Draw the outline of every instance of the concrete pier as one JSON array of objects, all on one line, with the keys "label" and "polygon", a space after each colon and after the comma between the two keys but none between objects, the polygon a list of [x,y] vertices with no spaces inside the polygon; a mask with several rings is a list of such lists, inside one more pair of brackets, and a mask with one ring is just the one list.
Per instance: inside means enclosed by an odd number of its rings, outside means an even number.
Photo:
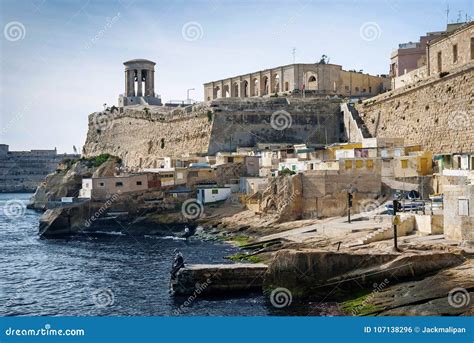
[{"label": "concrete pier", "polygon": [[201,264],[189,265],[179,271],[176,277],[171,283],[172,290],[175,295],[187,295],[195,293],[202,294],[219,294],[231,292],[237,292],[253,290],[262,290],[263,278],[268,266],[264,264],[242,263],[237,264]]}]

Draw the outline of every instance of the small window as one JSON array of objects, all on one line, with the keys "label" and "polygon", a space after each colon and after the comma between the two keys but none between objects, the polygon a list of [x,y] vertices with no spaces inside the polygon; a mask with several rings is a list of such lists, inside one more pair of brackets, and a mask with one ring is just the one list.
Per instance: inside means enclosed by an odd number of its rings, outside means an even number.
[{"label": "small window", "polygon": [[105,186],[104,182],[100,182],[99,185],[99,186],[104,187]]},{"label": "small window", "polygon": [[439,53],[438,51],[437,58],[437,70],[439,74],[442,70],[442,55],[441,50]]},{"label": "small window", "polygon": [[141,186],[142,185],[142,181],[138,181],[137,180],[136,185]]},{"label": "small window", "polygon": [[355,87],[355,91],[358,92],[359,92],[359,87]]},{"label": "small window", "polygon": [[368,169],[372,169],[373,167],[373,160],[367,160],[366,162],[366,166]]},{"label": "small window", "polygon": [[369,86],[369,93],[372,93],[372,88],[373,87]]},{"label": "small window", "polygon": [[352,169],[352,161],[350,160],[345,160],[345,169]]},{"label": "small window", "polygon": [[233,163],[234,161],[234,157],[228,157],[228,163]]},{"label": "small window", "polygon": [[471,59],[474,59],[474,37],[472,37],[471,40],[470,44],[471,46],[470,45],[471,51]]},{"label": "small window", "polygon": [[346,85],[345,88],[346,91],[349,91],[349,86]]},{"label": "small window", "polygon": [[458,45],[456,44],[454,44],[452,48],[453,50],[453,63],[457,63],[458,59]]},{"label": "small window", "polygon": [[458,199],[458,215],[461,216],[469,216],[469,199]]},{"label": "small window", "polygon": [[292,165],[292,171],[295,171],[296,169],[296,165]]},{"label": "small window", "polygon": [[217,189],[212,189],[212,194],[218,194],[219,192],[219,190]]},{"label": "small window", "polygon": [[122,187],[123,186],[123,182],[116,182],[115,185],[117,187]]},{"label": "small window", "polygon": [[407,169],[408,167],[408,160],[404,159],[405,160],[401,160],[401,168],[403,169]]},{"label": "small window", "polygon": [[356,160],[356,168],[362,168],[363,166],[363,160]]}]

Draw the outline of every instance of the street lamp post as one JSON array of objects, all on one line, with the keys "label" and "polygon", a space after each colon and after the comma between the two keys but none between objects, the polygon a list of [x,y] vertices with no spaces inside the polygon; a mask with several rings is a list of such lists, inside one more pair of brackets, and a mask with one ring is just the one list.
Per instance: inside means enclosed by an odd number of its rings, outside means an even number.
[{"label": "street lamp post", "polygon": [[195,90],[195,88],[189,88],[191,89],[187,89],[187,104],[191,103],[190,102],[190,99],[189,92]]}]

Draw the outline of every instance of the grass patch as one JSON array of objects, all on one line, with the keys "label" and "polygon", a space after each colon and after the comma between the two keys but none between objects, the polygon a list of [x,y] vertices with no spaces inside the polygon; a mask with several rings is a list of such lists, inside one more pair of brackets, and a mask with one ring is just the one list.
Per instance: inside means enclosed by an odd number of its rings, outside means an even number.
[{"label": "grass patch", "polygon": [[[347,314],[357,316],[362,316],[369,315],[379,310],[380,309],[370,303],[371,297],[372,292],[367,290],[358,293],[360,294],[355,298],[344,302],[341,305],[341,309]],[[359,295],[362,293],[364,295]]]},{"label": "grass patch", "polygon": [[233,236],[228,238],[228,240],[233,242],[237,244],[238,247],[241,247],[246,245],[249,244],[250,240],[250,237],[243,235],[239,235],[237,236]]},{"label": "grass patch", "polygon": [[228,256],[226,258],[233,261],[238,262],[244,262],[257,263],[261,263],[262,261],[261,257],[256,255],[250,255],[243,253],[236,253],[236,254]]}]

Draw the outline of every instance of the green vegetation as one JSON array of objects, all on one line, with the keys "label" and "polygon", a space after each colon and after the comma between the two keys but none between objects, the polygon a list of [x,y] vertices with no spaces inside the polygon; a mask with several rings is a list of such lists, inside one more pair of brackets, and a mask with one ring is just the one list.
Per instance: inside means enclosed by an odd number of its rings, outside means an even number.
[{"label": "green vegetation", "polygon": [[150,109],[146,107],[145,106],[144,110],[147,115],[149,114]]},{"label": "green vegetation", "polygon": [[113,156],[109,154],[102,154],[100,155],[87,158],[81,158],[80,160],[82,161],[89,162],[91,166],[96,168],[100,166],[110,158],[115,158],[117,162],[117,163],[121,164],[122,162],[123,161],[119,158],[115,156]]},{"label": "green vegetation", "polygon": [[213,117],[213,115],[211,111],[207,111],[207,114],[208,122],[211,122]]},{"label": "green vegetation", "polygon": [[380,309],[370,303],[372,293],[365,289],[363,296],[359,291],[359,297],[343,302],[341,308],[345,313],[350,314],[357,316],[363,316],[372,314]]},{"label": "green vegetation", "polygon": [[279,172],[279,175],[288,176],[288,175],[292,175],[296,174],[295,172],[287,168],[284,169]]},{"label": "green vegetation", "polygon": [[228,240],[236,243],[239,247],[249,244],[250,240],[250,237],[242,235],[237,235],[239,236],[233,236],[228,239]]},{"label": "green vegetation", "polygon": [[262,260],[260,256],[254,255],[250,255],[243,253],[237,253],[229,256],[225,258],[227,258],[230,260],[238,262],[243,262],[258,263],[262,262]]}]

